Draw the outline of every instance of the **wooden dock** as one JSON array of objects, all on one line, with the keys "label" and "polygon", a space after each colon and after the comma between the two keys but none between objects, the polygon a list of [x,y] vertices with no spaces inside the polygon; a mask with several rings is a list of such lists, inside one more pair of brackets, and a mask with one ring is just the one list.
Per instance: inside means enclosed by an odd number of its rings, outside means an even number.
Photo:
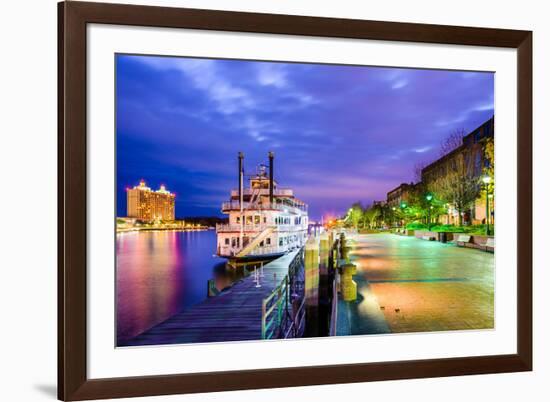
[{"label": "wooden dock", "polygon": [[258,287],[253,274],[241,280],[215,297],[211,297],[200,303],[174,316],[144,332],[136,337],[124,342],[119,346],[131,346],[214,342],[219,342],[262,339],[262,304],[284,281],[289,272],[289,267],[302,251],[297,249],[263,266],[263,277],[259,278],[260,287]]}]

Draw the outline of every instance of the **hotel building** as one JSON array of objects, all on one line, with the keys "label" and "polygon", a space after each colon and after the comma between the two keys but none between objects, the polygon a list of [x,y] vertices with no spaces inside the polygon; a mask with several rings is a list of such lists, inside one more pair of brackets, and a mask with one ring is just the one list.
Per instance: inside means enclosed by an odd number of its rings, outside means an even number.
[{"label": "hotel building", "polygon": [[175,194],[167,191],[164,185],[161,185],[159,190],[154,191],[146,185],[145,181],[141,180],[139,185],[127,190],[127,214],[129,218],[133,218],[145,221],[173,221],[175,218]]}]

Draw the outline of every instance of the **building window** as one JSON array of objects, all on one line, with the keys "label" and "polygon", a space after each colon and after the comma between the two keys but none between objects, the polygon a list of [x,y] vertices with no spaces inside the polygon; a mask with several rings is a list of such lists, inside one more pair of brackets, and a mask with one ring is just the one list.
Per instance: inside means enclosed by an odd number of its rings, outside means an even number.
[{"label": "building window", "polygon": [[482,161],[482,157],[481,152],[482,151],[478,150],[475,155],[475,173],[476,175],[480,175],[481,173]]}]

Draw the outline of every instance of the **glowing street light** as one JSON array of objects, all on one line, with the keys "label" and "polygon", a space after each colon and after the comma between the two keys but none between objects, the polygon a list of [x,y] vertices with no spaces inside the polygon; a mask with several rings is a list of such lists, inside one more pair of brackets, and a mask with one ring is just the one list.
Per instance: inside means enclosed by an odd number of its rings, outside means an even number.
[{"label": "glowing street light", "polygon": [[486,175],[482,177],[482,180],[485,185],[486,197],[486,219],[485,217],[486,223],[486,235],[490,235],[489,220],[489,185],[491,181],[491,177],[487,175]]},{"label": "glowing street light", "polygon": [[433,198],[433,194],[429,193],[424,196],[430,205],[430,206],[428,209],[428,231],[430,230],[431,226],[431,208],[432,210],[431,202]]}]

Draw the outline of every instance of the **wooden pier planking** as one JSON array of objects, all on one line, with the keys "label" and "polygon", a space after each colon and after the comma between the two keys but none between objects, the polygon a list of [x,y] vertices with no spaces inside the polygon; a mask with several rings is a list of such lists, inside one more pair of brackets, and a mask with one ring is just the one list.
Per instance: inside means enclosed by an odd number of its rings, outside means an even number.
[{"label": "wooden pier planking", "polygon": [[290,264],[301,250],[295,250],[269,263],[264,265],[264,277],[260,279],[261,287],[257,289],[253,274],[244,278],[223,292],[183,311],[160,323],[139,335],[120,344],[120,346],[130,346],[170,344],[216,342],[244,340],[261,340],[262,301],[267,297],[281,284],[288,272]]}]

